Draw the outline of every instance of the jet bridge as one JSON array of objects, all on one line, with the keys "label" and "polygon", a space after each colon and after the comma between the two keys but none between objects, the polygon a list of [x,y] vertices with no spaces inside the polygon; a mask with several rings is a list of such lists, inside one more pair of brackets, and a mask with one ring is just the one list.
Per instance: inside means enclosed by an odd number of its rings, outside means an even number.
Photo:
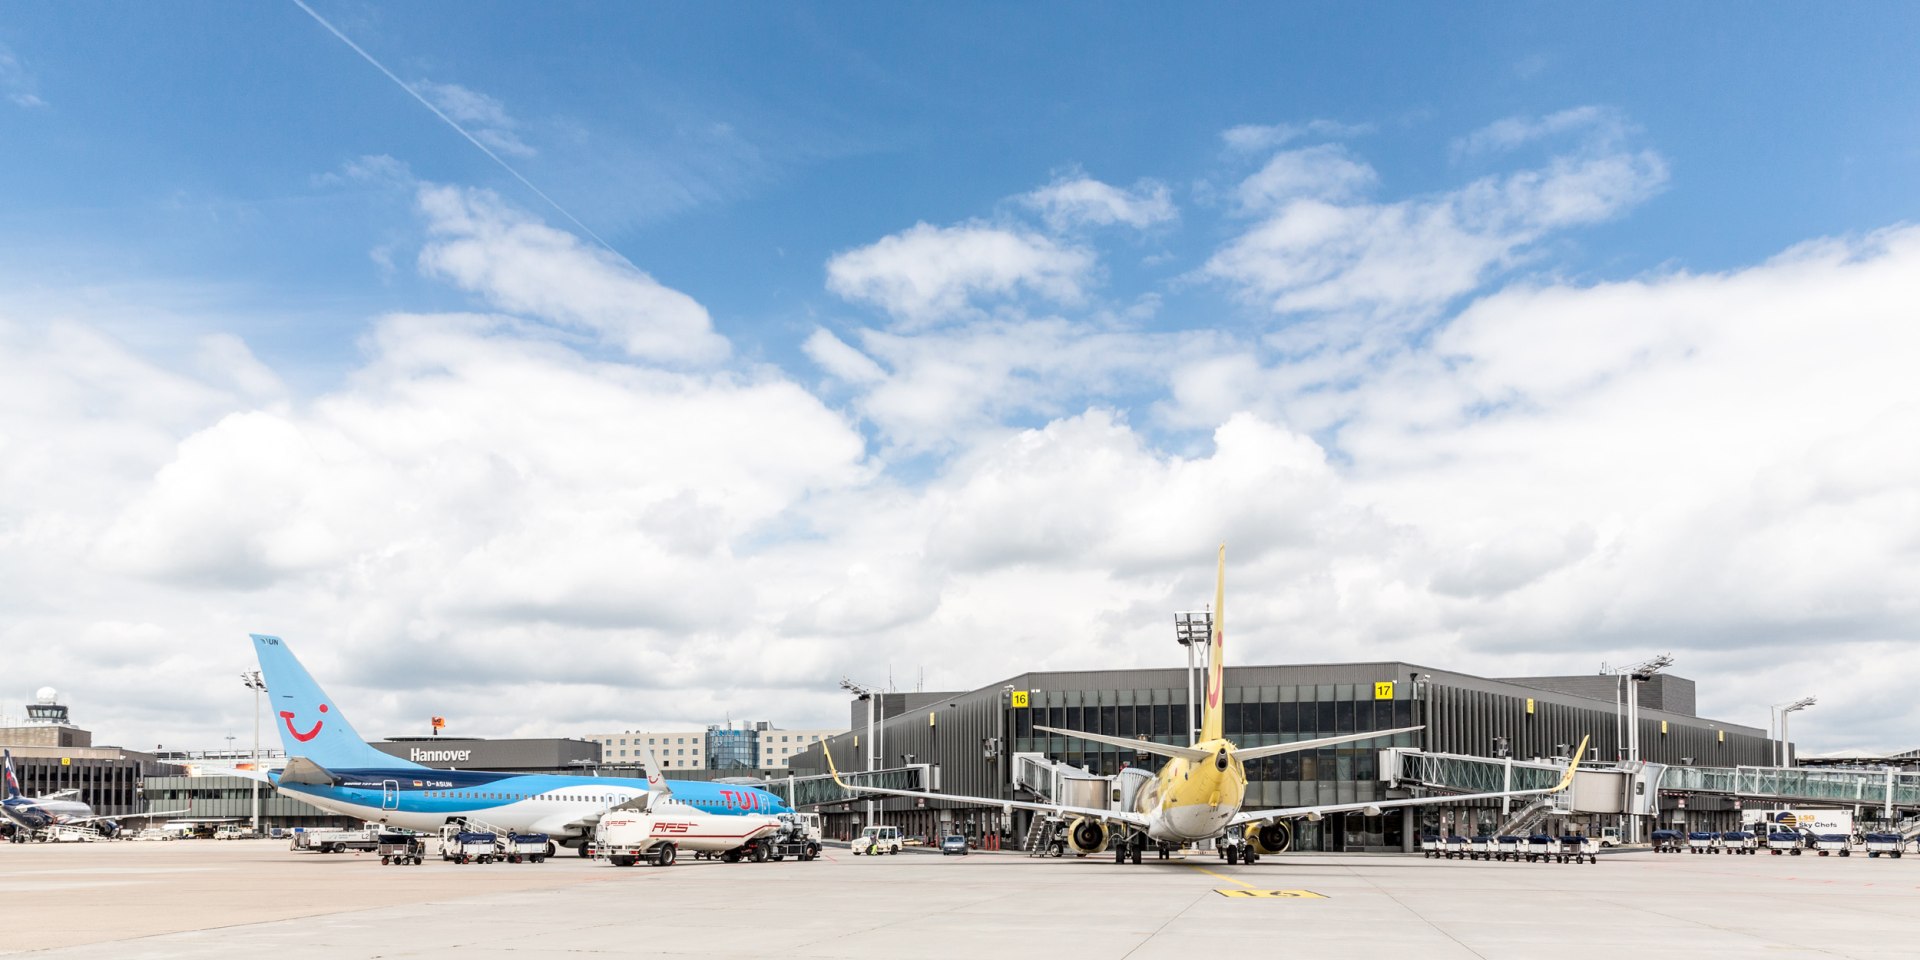
[{"label": "jet bridge", "polygon": [[[1900,812],[1920,811],[1920,775],[1883,768],[1866,769],[1680,766],[1648,763],[1584,764],[1579,770],[1571,794],[1571,812],[1655,815],[1662,792],[1730,797],[1767,802],[1841,804],[1880,807],[1885,820]],[[1423,752],[1409,747],[1381,751],[1381,780],[1399,787],[1441,793],[1469,793],[1551,788],[1563,771],[1565,761],[1521,760]]]},{"label": "jet bridge", "polygon": [[[773,779],[765,782],[764,788],[779,798],[791,808],[849,801],[875,799],[870,795],[858,794],[841,787],[830,774]],[[938,789],[929,764],[910,764],[900,767],[871,771],[842,771],[839,777],[850,785],[919,791]]]}]

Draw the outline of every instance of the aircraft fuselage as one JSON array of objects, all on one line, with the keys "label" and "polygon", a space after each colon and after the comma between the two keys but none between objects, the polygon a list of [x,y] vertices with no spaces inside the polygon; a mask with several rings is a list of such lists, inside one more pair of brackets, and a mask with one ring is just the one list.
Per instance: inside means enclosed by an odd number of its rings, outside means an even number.
[{"label": "aircraft fuselage", "polygon": [[1175,843],[1191,843],[1218,836],[1243,806],[1247,783],[1243,764],[1234,756],[1232,745],[1223,739],[1197,743],[1195,748],[1207,751],[1211,756],[1203,761],[1174,757],[1161,767],[1156,777],[1144,784],[1135,796],[1135,812],[1147,817],[1149,839]]}]

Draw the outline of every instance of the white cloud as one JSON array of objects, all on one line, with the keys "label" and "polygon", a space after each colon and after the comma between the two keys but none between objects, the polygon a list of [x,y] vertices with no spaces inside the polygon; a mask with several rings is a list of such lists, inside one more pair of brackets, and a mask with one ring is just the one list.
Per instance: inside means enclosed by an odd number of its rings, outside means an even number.
[{"label": "white cloud", "polygon": [[1601,106],[1590,105],[1568,109],[1540,117],[1516,116],[1499,120],[1455,142],[1456,153],[1471,154],[1507,150],[1535,141],[1576,133],[1594,149],[1611,149],[1631,132],[1631,126],[1618,111]]},{"label": "white cloud", "polygon": [[1122,398],[1157,392],[1174,366],[1216,348],[1216,337],[1206,332],[1145,333],[1126,325],[1050,318],[985,319],[936,331],[905,334],[874,330],[857,330],[860,351],[822,330],[807,341],[808,355],[834,378],[856,389],[853,408],[877,427],[889,450],[910,453],[951,451],[983,436],[999,436],[1007,423],[1046,419],[1074,412],[1090,398]]},{"label": "white cloud", "polygon": [[[430,187],[421,207],[436,231],[422,266],[516,314],[383,316],[366,333],[360,365],[313,396],[294,397],[238,337],[214,337],[164,360],[142,355],[82,319],[0,316],[0,636],[21,689],[59,685],[103,740],[205,746],[245,719],[250,703],[224,676],[247,667],[247,629],[285,633],[369,734],[404,732],[426,712],[452,715],[463,734],[531,734],[754,714],[798,726],[845,717],[833,677],[877,678],[875,651],[944,689],[994,683],[1020,669],[1170,664],[1165,614],[1210,600],[1212,543],[1226,539],[1236,662],[1408,659],[1495,675],[1574,672],[1670,648],[1716,718],[1763,724],[1765,703],[1811,692],[1834,698],[1801,734],[1835,746],[1920,721],[1905,679],[1920,665],[1910,633],[1920,609],[1920,381],[1907,368],[1920,349],[1907,306],[1920,298],[1920,228],[1808,244],[1746,269],[1576,285],[1538,277],[1483,292],[1495,267],[1524,257],[1551,231],[1619,214],[1657,184],[1657,156],[1604,149],[1565,156],[1436,195],[1388,201],[1281,198],[1246,234],[1293,230],[1292,261],[1334,243],[1324,267],[1292,279],[1264,260],[1244,288],[1277,301],[1293,295],[1378,327],[1404,308],[1427,318],[1422,336],[1369,339],[1362,363],[1278,336],[1256,343],[1180,323],[1176,298],[1148,330],[1110,319],[1026,316],[1018,296],[1054,296],[1022,270],[976,271],[901,293],[868,272],[854,299],[920,306],[949,324],[810,335],[803,349],[849,399],[843,414],[774,370],[675,367],[684,353],[654,346],[620,356],[544,329],[555,324],[627,344],[637,327],[714,338],[703,313],[631,268],[589,255],[473,193]],[[635,293],[666,298],[636,319],[612,310]],[[1091,253],[1063,275],[1082,299]],[[989,317],[971,306],[1014,299]]]},{"label": "white cloud", "polygon": [[500,101],[483,93],[452,83],[438,83],[421,80],[412,86],[463,129],[497,152],[517,157],[532,157],[538,152],[521,140],[517,132],[519,125]]},{"label": "white cloud", "polygon": [[1295,151],[1242,183],[1243,199],[1270,205],[1271,214],[1217,252],[1201,272],[1226,282],[1278,313],[1356,310],[1386,313],[1429,312],[1479,287],[1494,270],[1515,264],[1530,246],[1554,230],[1608,219],[1646,199],[1666,182],[1665,162],[1651,150],[1556,157],[1542,168],[1483,178],[1439,196],[1386,203],[1351,202],[1348,197],[1372,172],[1337,152]]},{"label": "white cloud", "polygon": [[1241,153],[1257,153],[1273,149],[1304,138],[1314,138],[1332,140],[1347,139],[1373,132],[1371,124],[1346,124],[1321,118],[1299,124],[1239,125],[1221,132],[1222,140],[1230,151]]},{"label": "white cloud", "polygon": [[1259,171],[1244,180],[1238,188],[1238,199],[1244,209],[1252,211],[1269,210],[1290,200],[1308,198],[1336,201],[1349,199],[1372,188],[1379,178],[1372,167],[1352,157],[1346,149],[1338,145],[1324,145],[1278,153]]},{"label": "white cloud", "polygon": [[18,106],[29,109],[41,109],[49,106],[38,94],[36,81],[25,65],[4,44],[0,44],[0,94],[4,94],[8,100]]},{"label": "white cloud", "polygon": [[700,365],[724,359],[731,350],[726,340],[713,332],[707,311],[690,297],[662,285],[647,274],[601,250],[590,247],[571,234],[539,223],[508,207],[489,191],[425,184],[417,195],[433,238],[420,254],[421,269],[483,296],[496,307],[588,331],[638,358]]},{"label": "white cloud", "polygon": [[869,245],[836,255],[828,263],[828,288],[842,297],[880,307],[906,327],[924,326],[966,311],[976,299],[1007,298],[1022,292],[1069,304],[1082,298],[1082,286],[1094,262],[1091,254],[1038,234],[974,223],[943,228],[921,223]]},{"label": "white cloud", "polygon": [[1020,198],[1024,204],[1039,211],[1052,229],[1059,231],[1082,225],[1104,226],[1119,223],[1138,229],[1177,218],[1177,213],[1166,185],[1152,180],[1141,181],[1130,191],[1083,176],[1060,179]]}]

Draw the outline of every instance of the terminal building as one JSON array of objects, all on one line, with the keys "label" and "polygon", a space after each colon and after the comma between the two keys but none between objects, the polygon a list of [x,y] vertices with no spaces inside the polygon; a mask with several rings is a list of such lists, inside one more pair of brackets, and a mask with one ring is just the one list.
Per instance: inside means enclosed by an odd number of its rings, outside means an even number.
[{"label": "terminal building", "polygon": [[96,814],[115,817],[141,813],[148,809],[142,786],[145,777],[175,770],[153,754],[118,747],[93,745],[93,733],[72,723],[69,707],[58,702],[59,694],[51,688],[41,688],[22,719],[0,721],[0,746],[11,752],[23,795],[38,796],[65,790],[78,790],[77,799],[90,805]]},{"label": "terminal building", "polygon": [[[1694,681],[1662,673],[1638,684],[1608,674],[1591,677],[1486,678],[1402,662],[1226,667],[1224,681],[1225,735],[1243,747],[1418,725],[1423,730],[1250,762],[1246,809],[1361,802],[1405,796],[1380,780],[1378,753],[1391,746],[1488,757],[1541,758],[1565,756],[1586,737],[1589,760],[1624,759],[1628,739],[1618,691],[1629,687],[1637,694],[1639,759],[1655,763],[1712,766],[1771,765],[1775,745],[1763,729],[1696,716]],[[1105,776],[1131,765],[1158,765],[1147,755],[1035,730],[1040,725],[1181,744],[1188,743],[1192,676],[1186,669],[1166,669],[1028,673],[970,692],[878,695],[873,704],[881,718],[874,738],[866,736],[867,700],[853,701],[850,732],[826,740],[841,771],[867,769],[870,750],[879,769],[925,763],[933,791],[1031,801],[1011,783],[1014,753],[1040,753]],[[1501,815],[1497,803],[1467,806],[1441,804],[1385,811],[1381,815],[1339,814],[1296,824],[1295,849],[1332,851],[1410,850],[1420,833],[1478,833],[1493,827]],[[1025,834],[1033,816],[1025,811],[967,805],[928,797],[880,800],[883,820],[917,836],[998,832],[1009,844]],[[865,801],[829,803],[821,808],[829,836],[849,837],[862,827]],[[812,747],[790,762],[796,776],[827,773],[822,750]]]}]

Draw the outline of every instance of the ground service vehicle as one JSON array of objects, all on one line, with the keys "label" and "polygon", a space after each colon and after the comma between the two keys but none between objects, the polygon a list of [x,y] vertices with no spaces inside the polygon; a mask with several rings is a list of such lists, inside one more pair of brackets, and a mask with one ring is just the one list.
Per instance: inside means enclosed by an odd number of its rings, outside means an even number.
[{"label": "ground service vehicle", "polygon": [[869,826],[863,830],[861,836],[852,841],[851,852],[855,855],[865,854],[871,856],[887,854],[898,854],[904,845],[899,826]]},{"label": "ground service vehicle", "polygon": [[607,859],[613,866],[630,867],[644,861],[660,867],[672,865],[677,858],[678,847],[672,840],[656,835],[656,818],[647,812],[621,812],[602,817],[596,829],[592,848],[595,859]]},{"label": "ground service vehicle", "polygon": [[379,837],[378,851],[383,865],[419,865],[424,862],[425,852],[425,843],[420,837],[406,834],[384,834]]},{"label": "ground service vehicle", "polygon": [[952,854],[965,855],[969,852],[967,842],[964,836],[958,835],[950,835],[943,838],[940,843],[940,851],[943,856]]},{"label": "ground service vehicle", "polygon": [[777,862],[790,856],[802,861],[816,860],[821,851],[821,835],[819,815],[811,813],[792,813],[777,815],[781,825],[778,831],[757,841],[768,850],[768,859]]},{"label": "ground service vehicle", "polygon": [[376,851],[379,846],[380,827],[366,826],[358,829],[342,830],[312,830],[296,829],[291,840],[289,849],[297,851],[306,850],[323,853],[339,853],[349,850],[368,852]]}]

